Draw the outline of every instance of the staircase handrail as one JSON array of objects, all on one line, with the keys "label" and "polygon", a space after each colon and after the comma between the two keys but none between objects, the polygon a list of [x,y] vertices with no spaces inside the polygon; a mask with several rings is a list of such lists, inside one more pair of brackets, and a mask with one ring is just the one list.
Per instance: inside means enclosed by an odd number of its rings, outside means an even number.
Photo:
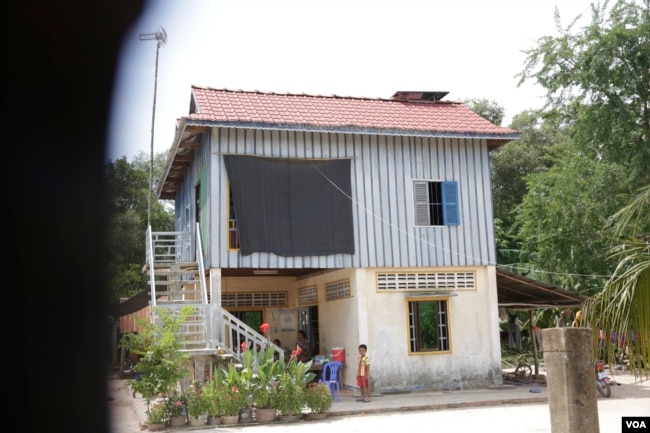
[{"label": "staircase handrail", "polygon": [[207,287],[205,279],[205,268],[202,250],[202,245],[200,233],[200,225],[198,222],[196,225],[196,259],[198,264],[199,272],[200,285],[202,293],[202,300],[203,304],[208,304]]},{"label": "staircase handrail", "polygon": [[209,304],[207,292],[207,286],[205,276],[205,267],[202,249],[202,245],[200,227],[200,225],[197,221],[196,228],[195,243],[196,251],[195,255],[198,266],[202,300],[203,306],[203,315],[206,345],[206,349],[211,349],[216,348],[216,340],[215,342],[211,316],[208,312],[209,308]]},{"label": "staircase handrail", "polygon": [[149,280],[152,311],[156,305],[156,301],[157,297],[155,292],[156,290],[155,284],[154,265],[155,256],[153,246],[153,237],[152,230],[150,225],[148,225],[147,230],[146,249],[147,261],[149,268]]},{"label": "staircase handrail", "polygon": [[[234,356],[237,360],[241,360],[242,353],[247,350],[253,350],[254,352],[265,351],[269,346],[273,347],[280,357],[284,357],[284,350],[280,347],[271,342],[268,338],[262,335],[223,308],[219,307],[218,310],[219,317],[215,320],[219,326],[217,340],[222,343],[220,348],[226,352]],[[242,342],[246,342],[246,346],[242,347]]]},{"label": "staircase handrail", "polygon": [[[153,232],[150,225],[147,229],[147,261],[149,268],[151,292],[151,306],[157,306],[155,271],[155,263],[170,263],[186,261],[196,261],[201,291],[201,300],[192,306],[203,310],[206,349],[219,349],[233,356],[237,361],[241,361],[242,352],[246,350],[258,351],[257,346],[262,350],[266,350],[270,346],[274,347],[279,356],[284,357],[284,350],[223,308],[219,299],[209,300],[205,272],[205,266],[202,248],[200,225],[197,222],[195,237],[195,255],[194,260],[183,256],[183,243],[189,243],[188,232]],[[165,305],[165,307],[173,310],[181,308],[181,306]],[[252,347],[242,348],[240,343],[244,341]]]}]

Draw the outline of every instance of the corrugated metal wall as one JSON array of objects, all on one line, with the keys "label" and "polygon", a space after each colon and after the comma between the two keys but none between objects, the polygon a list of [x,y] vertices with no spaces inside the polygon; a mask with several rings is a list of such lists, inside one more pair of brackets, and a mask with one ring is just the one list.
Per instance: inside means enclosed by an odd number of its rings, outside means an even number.
[{"label": "corrugated metal wall", "polygon": [[140,332],[141,330],[136,321],[136,316],[146,321],[151,321],[151,308],[152,307],[148,306],[136,312],[119,317],[119,333],[130,332]]},{"label": "corrugated metal wall", "polygon": [[[195,219],[193,196],[197,173],[204,164],[208,164],[210,209],[207,213],[210,234],[208,266],[220,268],[338,268],[448,266],[483,265],[496,263],[488,149],[486,140],[341,134],[313,132],[213,128],[188,173],[176,204],[177,230],[192,230]],[[320,257],[281,257],[266,253],[256,253],[245,257],[227,249],[228,183],[222,154],[243,154],[285,158],[352,158],[352,192],[355,241],[355,254]],[[457,226],[419,227],[414,226],[413,179],[458,182],[461,224]]]}]

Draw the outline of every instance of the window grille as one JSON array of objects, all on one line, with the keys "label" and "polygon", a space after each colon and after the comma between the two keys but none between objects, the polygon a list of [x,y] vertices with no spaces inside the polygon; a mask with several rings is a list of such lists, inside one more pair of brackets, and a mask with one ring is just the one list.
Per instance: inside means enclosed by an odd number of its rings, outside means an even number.
[{"label": "window grille", "polygon": [[317,304],[318,300],[318,295],[317,286],[301,288],[298,291],[298,301],[299,305],[308,305]]},{"label": "window grille", "polygon": [[263,292],[259,293],[226,293],[221,295],[221,303],[223,307],[285,307],[288,305],[286,292]]},{"label": "window grille", "polygon": [[350,297],[351,296],[350,285],[349,280],[344,280],[342,281],[334,282],[326,284],[325,289],[326,296],[326,300],[328,301]]},{"label": "window grille", "polygon": [[468,289],[475,289],[475,272],[432,272],[430,273],[381,273],[377,274],[377,287],[379,291],[418,291]]},{"label": "window grille", "polygon": [[415,301],[408,301],[409,352],[416,353],[446,352],[450,350],[448,308],[448,299],[435,299],[423,299]]}]

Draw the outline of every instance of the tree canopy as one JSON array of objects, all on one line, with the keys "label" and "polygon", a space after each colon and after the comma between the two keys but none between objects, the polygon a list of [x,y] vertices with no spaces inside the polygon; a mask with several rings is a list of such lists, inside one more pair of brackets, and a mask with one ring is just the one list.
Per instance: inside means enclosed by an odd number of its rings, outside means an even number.
[{"label": "tree canopy", "polygon": [[470,109],[480,116],[496,125],[501,125],[505,114],[505,109],[494,101],[483,99],[468,99],[463,101]]},{"label": "tree canopy", "polygon": [[[650,185],[639,190],[629,203],[614,215],[611,225],[619,243],[610,250],[612,259],[617,263],[616,269],[603,290],[588,300],[585,306],[585,323],[593,329],[601,329],[609,341],[613,338],[622,338],[627,342],[630,364],[635,372],[645,371],[646,376],[650,375],[650,283],[650,211]],[[614,345],[608,345],[607,355],[610,360],[614,358]],[[599,347],[598,341],[594,341],[594,348]]]},{"label": "tree canopy", "polygon": [[574,143],[590,158],[598,158],[619,164],[627,170],[632,186],[650,184],[650,147],[648,142],[650,135],[650,0],[636,1],[618,0],[609,9],[610,1],[592,3],[590,24],[575,32],[573,28],[581,17],[576,17],[566,28],[562,28],[559,11],[556,7],[556,25],[561,36],[540,38],[537,46],[526,51],[527,56],[524,69],[520,75],[520,83],[532,79],[546,89],[547,101],[546,107],[573,126],[572,133]]},{"label": "tree canopy", "polygon": [[[608,1],[591,4],[591,22],[581,29],[573,30],[581,17],[576,17],[566,28],[562,28],[559,11],[555,15],[559,36],[542,38],[528,51],[519,83],[532,79],[546,89],[547,103],[540,113],[544,123],[551,122],[562,134],[551,148],[542,149],[543,156],[525,176],[526,192],[517,208],[513,204],[514,224],[500,230],[511,235],[533,267],[547,271],[547,280],[593,297],[585,309],[585,318],[582,323],[601,330],[635,334],[637,342],[631,357],[644,360],[631,366],[635,370],[643,367],[648,374],[650,338],[650,312],[648,308],[648,259],[650,248],[647,189],[650,184],[650,6],[650,0],[636,1],[619,0],[612,4]],[[497,207],[496,216],[506,211]],[[498,186],[505,181],[496,176]]]},{"label": "tree canopy", "polygon": [[[105,164],[107,223],[107,255],[106,278],[109,296],[109,306],[119,302],[120,298],[130,297],[147,289],[147,277],[141,272],[145,262],[146,248],[145,239],[147,227],[149,176],[149,159],[141,152],[131,163],[124,157],[114,161],[110,160]],[[174,231],[174,212],[167,209],[171,206],[163,201],[155,200],[152,204],[152,230],[157,231]],[[154,160],[154,170],[155,176],[162,172],[164,166],[166,154],[157,154]]]}]

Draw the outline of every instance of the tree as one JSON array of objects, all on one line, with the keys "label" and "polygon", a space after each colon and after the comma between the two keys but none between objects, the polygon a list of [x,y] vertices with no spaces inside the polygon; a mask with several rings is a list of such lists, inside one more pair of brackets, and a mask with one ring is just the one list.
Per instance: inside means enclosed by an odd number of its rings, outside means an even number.
[{"label": "tree", "polygon": [[545,172],[553,165],[552,153],[554,148],[564,145],[568,142],[568,135],[567,128],[557,124],[553,119],[545,119],[539,111],[527,110],[515,116],[510,127],[520,132],[520,138],[491,152],[491,167],[492,189],[495,216],[506,230],[514,225],[514,220],[520,209],[520,204],[528,191],[526,178],[529,174]]},{"label": "tree", "polygon": [[[107,254],[106,277],[110,306],[119,303],[120,298],[132,296],[145,290],[147,286],[147,279],[142,269],[146,259],[146,246],[145,241],[147,226],[148,189],[149,163],[142,152],[130,164],[125,156],[115,161],[108,160],[105,165],[107,226]],[[158,200],[152,203],[152,228],[156,231],[172,231],[174,226],[174,213],[167,210],[166,202]],[[154,165],[155,173],[161,173],[164,166],[165,154],[159,154]]]},{"label": "tree", "polygon": [[501,125],[505,114],[505,109],[496,102],[485,99],[467,99],[462,102],[465,104],[477,114],[487,120],[496,125]]},{"label": "tree", "polygon": [[531,259],[536,268],[548,271],[542,280],[578,291],[585,295],[591,295],[603,287],[602,276],[609,275],[611,269],[606,259],[609,237],[602,230],[608,219],[627,199],[625,176],[619,165],[595,161],[567,149],[564,154],[558,154],[556,163],[548,170],[542,173],[534,173],[528,176],[528,191],[521,205],[521,213],[517,215],[518,237],[523,250],[531,253]]},{"label": "tree", "polygon": [[[624,335],[630,361],[630,367],[638,376],[644,371],[646,379],[650,373],[650,212],[650,185],[639,190],[630,202],[613,216],[612,225],[615,234],[621,242],[611,249],[611,258],[617,263],[617,267],[603,290],[587,301],[583,314],[583,323],[594,329],[600,329],[609,337],[615,331],[619,336]],[[608,344],[607,357],[611,366],[614,361],[614,353],[615,345]],[[599,342],[595,338],[593,351],[598,354]],[[606,342],[612,341],[607,337]]]},{"label": "tree", "polygon": [[136,317],[136,321],[141,331],[137,333],[126,332],[119,345],[138,355],[139,361],[134,367],[137,377],[128,381],[135,391],[141,393],[146,400],[148,405],[152,398],[161,393],[168,395],[177,388],[178,382],[189,374],[186,364],[190,356],[186,353],[181,351],[184,343],[178,335],[189,315],[193,314],[193,308],[184,305],[175,315],[166,309],[158,307],[153,309],[159,320],[153,321]]},{"label": "tree", "polygon": [[573,139],[579,150],[592,159],[601,159],[620,164],[629,174],[631,186],[640,186],[650,184],[650,124],[650,0],[636,1],[619,0],[608,10],[609,0],[592,6],[591,23],[582,30],[572,33],[573,27],[580,17],[575,18],[566,29],[562,30],[559,12],[556,7],[556,24],[561,36],[541,38],[537,47],[526,51],[527,56],[524,69],[520,76],[520,84],[532,78],[547,90],[547,108],[574,126]]},{"label": "tree", "polygon": [[[642,361],[647,374],[650,326],[648,284],[648,211],[647,189],[650,184],[650,59],[650,0],[618,0],[610,7],[609,1],[591,5],[591,23],[574,33],[573,29],[580,17],[575,18],[566,29],[562,29],[558,9],[555,18],[560,37],[541,37],[536,47],[526,51],[527,57],[519,84],[531,78],[547,90],[546,116],[570,127],[571,144],[562,159],[543,175],[529,177],[529,188],[518,220],[522,245],[531,252],[540,266],[566,275],[564,286],[588,288],[583,294],[595,294],[585,308],[586,323],[594,329],[627,332],[627,341],[631,342],[631,332],[636,332],[635,348],[630,353]],[[599,287],[586,281],[588,274],[611,276]],[[620,220],[612,231],[611,221]],[[642,191],[632,197],[634,190]]]}]

